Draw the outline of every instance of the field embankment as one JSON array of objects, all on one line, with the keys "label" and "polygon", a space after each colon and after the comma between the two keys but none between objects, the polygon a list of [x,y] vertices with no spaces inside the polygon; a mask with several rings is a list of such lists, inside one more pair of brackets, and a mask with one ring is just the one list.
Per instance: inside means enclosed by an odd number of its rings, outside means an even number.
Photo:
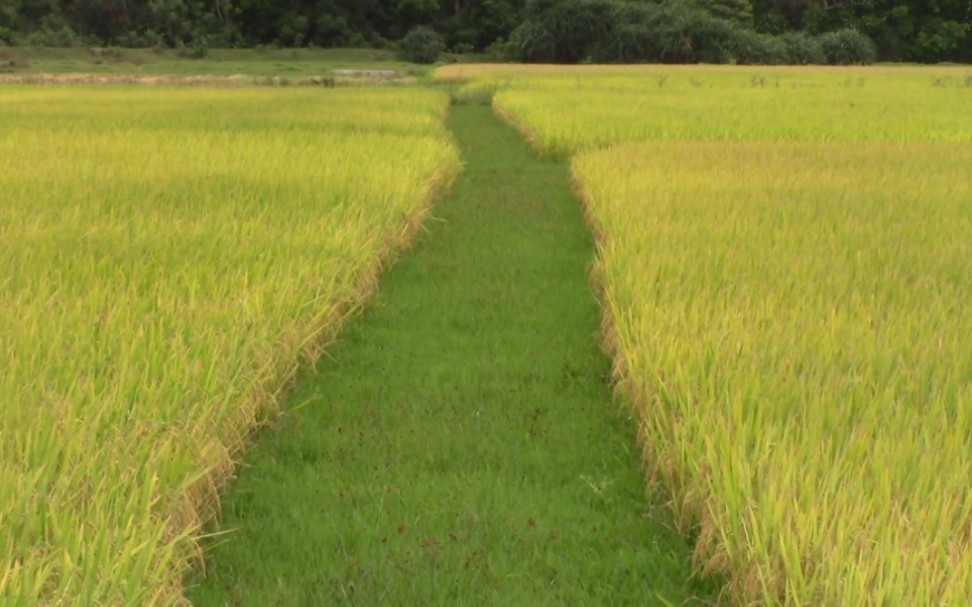
[{"label": "field embankment", "polygon": [[425,78],[431,67],[401,61],[395,52],[370,49],[213,49],[198,58],[170,49],[86,48],[32,48],[0,47],[0,84],[79,84],[102,85],[135,84],[163,86],[225,87],[271,86],[327,86],[411,85]]},{"label": "field embankment", "polygon": [[652,481],[666,487],[680,523],[699,532],[696,556],[705,569],[728,575],[727,598],[737,604],[804,605],[964,605],[972,601],[972,418],[967,407],[972,397],[969,293],[972,289],[972,175],[972,85],[966,69],[851,70],[694,68],[683,71],[647,67],[601,71],[494,71],[471,81],[465,89],[496,89],[495,110],[522,130],[541,155],[574,155],[573,172],[599,240],[597,275],[603,290],[608,346],[615,355],[615,379],[641,419],[645,459]]},{"label": "field embankment", "polygon": [[277,410],[278,398],[303,360],[314,359],[349,311],[373,288],[377,272],[419,225],[433,196],[452,181],[460,165],[443,123],[447,97],[423,90],[208,90],[5,87],[0,89],[0,192],[0,350],[4,358],[0,387],[0,600],[6,606],[180,604],[181,578],[195,556],[202,523],[217,511],[216,490],[229,473],[248,433]]},{"label": "field embankment", "polygon": [[459,105],[448,118],[467,166],[451,192],[436,204],[428,235],[382,278],[380,293],[360,318],[349,324],[316,373],[305,374],[280,425],[260,438],[224,499],[223,536],[216,538],[205,573],[190,597],[199,605],[630,605],[699,604],[692,596],[711,596],[711,589],[692,581],[688,543],[672,529],[666,509],[646,504],[632,422],[612,406],[608,385],[610,363],[592,339],[599,325],[599,311],[586,277],[593,243],[570,187],[567,163],[540,162],[515,132],[495,119],[486,105]]}]

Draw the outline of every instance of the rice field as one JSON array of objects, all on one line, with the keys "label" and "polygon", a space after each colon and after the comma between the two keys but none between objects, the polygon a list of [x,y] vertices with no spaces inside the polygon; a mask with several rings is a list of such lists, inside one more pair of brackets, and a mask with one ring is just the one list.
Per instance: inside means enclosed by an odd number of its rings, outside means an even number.
[{"label": "rice field", "polygon": [[436,194],[459,172],[458,154],[442,122],[449,102],[445,94],[419,89],[349,89],[333,90],[120,88],[7,86],[0,89],[0,354],[0,599],[3,605],[183,605],[181,578],[199,554],[199,529],[218,509],[216,490],[228,477],[249,431],[274,415],[278,398],[301,363],[314,360],[341,322],[372,289],[379,269],[411,238]]},{"label": "rice field", "polygon": [[972,297],[972,84],[964,71],[943,69],[873,70],[655,68],[483,71],[465,85],[467,91],[495,90],[494,110],[521,129],[541,155],[573,155],[573,175],[600,243],[595,272],[605,311],[605,343],[615,358],[617,387],[637,410],[650,482],[664,487],[682,528],[697,534],[696,561],[702,571],[726,576],[725,602],[741,605],[969,605],[972,601]]},{"label": "rice field", "polygon": [[[459,95],[493,94],[493,110],[521,131],[539,155],[572,159],[572,174],[599,245],[593,273],[604,309],[603,342],[614,358],[614,381],[638,417],[648,482],[664,490],[681,529],[695,537],[698,570],[725,578],[724,603],[743,605],[972,605],[972,170],[972,73],[968,68],[532,67],[458,65],[437,70],[436,80],[463,82]],[[251,430],[274,418],[299,366],[315,362],[342,322],[374,288],[378,272],[411,239],[436,195],[451,184],[461,164],[444,122],[449,100],[443,92],[418,88],[304,89],[41,86],[0,86],[0,577],[2,605],[182,605],[184,574],[201,560],[201,527],[219,511],[218,491],[230,477]]]},{"label": "rice field", "polygon": [[698,525],[700,537],[695,553],[705,569],[729,574],[729,591],[738,604],[829,605],[964,605],[972,598],[972,363],[970,297],[972,282],[972,147],[947,144],[894,144],[650,142],[577,157],[574,168],[603,239],[598,272],[603,277],[621,384],[643,414],[645,457],[685,525]]},{"label": "rice field", "polygon": [[670,66],[559,68],[524,66],[515,68],[452,66],[436,71],[436,78],[445,81],[463,76],[471,79],[463,85],[463,92],[495,91],[494,110],[518,127],[541,155],[560,157],[621,142],[653,140],[679,141],[683,140],[876,141],[972,142],[972,71],[967,68],[782,68],[691,66]]}]

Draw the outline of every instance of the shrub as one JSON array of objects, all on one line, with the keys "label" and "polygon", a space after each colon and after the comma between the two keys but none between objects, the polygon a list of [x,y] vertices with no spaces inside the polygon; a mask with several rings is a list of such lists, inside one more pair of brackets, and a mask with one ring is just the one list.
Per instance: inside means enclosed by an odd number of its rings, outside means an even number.
[{"label": "shrub", "polygon": [[351,48],[368,48],[371,46],[368,40],[359,32],[354,32],[348,37],[346,45]]},{"label": "shrub", "polygon": [[36,48],[44,47],[63,48],[77,48],[83,45],[83,41],[69,26],[65,26],[59,29],[50,29],[45,27],[27,34],[21,43]]},{"label": "shrub", "polygon": [[510,43],[515,52],[515,58],[523,61],[575,63],[582,60],[603,63],[640,63],[649,62],[682,63],[705,62],[710,63],[779,64],[788,62],[787,46],[775,36],[759,33],[716,15],[698,0],[662,0],[657,3],[631,3],[608,0],[531,0],[525,12],[526,20],[512,33]]},{"label": "shrub", "polygon": [[623,23],[617,26],[613,36],[604,39],[594,46],[591,53],[592,60],[599,63],[646,63],[659,61],[661,54],[655,33],[652,29],[644,24]]},{"label": "shrub", "polygon": [[589,58],[593,49],[599,42],[612,36],[617,20],[617,4],[611,0],[562,0],[551,8],[543,18],[543,23],[553,36],[556,42],[555,62],[576,63]]},{"label": "shrub", "polygon": [[532,20],[527,20],[512,31],[508,45],[512,59],[527,62],[550,62],[554,60],[556,49],[556,41],[552,33],[542,25]]},{"label": "shrub", "polygon": [[738,48],[741,44],[736,39],[737,29],[729,22],[714,16],[697,4],[668,1],[659,5],[659,19],[654,25],[662,47],[661,60],[667,63],[692,63],[700,61],[710,63],[738,63]]},{"label": "shrub", "polygon": [[400,43],[403,55],[406,59],[415,63],[430,64],[436,62],[446,47],[440,35],[430,28],[423,26],[419,26],[409,31]]},{"label": "shrub", "polygon": [[114,38],[114,44],[123,48],[152,48],[165,46],[165,39],[162,35],[150,30],[144,33],[135,30],[131,30],[122,33]]},{"label": "shrub", "polygon": [[594,46],[590,54],[594,61],[605,63],[634,63],[657,62],[661,60],[662,51],[655,25],[658,21],[658,4],[648,3],[622,3],[616,6],[615,15],[615,24],[611,35],[603,37]]},{"label": "shrub", "polygon": [[522,60],[535,62],[544,61],[559,63],[575,63],[589,59],[599,43],[612,35],[617,22],[617,4],[612,0],[530,0],[525,7],[525,21],[511,33],[511,41],[521,55]]},{"label": "shrub", "polygon": [[205,58],[208,54],[208,40],[206,36],[198,36],[193,38],[191,42],[187,45],[178,40],[176,47],[180,56],[193,59],[200,59]]},{"label": "shrub", "polygon": [[485,54],[490,61],[503,62],[516,59],[516,53],[514,48],[511,43],[502,38],[498,38],[489,45],[485,50]]},{"label": "shrub", "polygon": [[734,29],[732,40],[735,52],[736,62],[740,64],[759,65],[778,65],[787,63],[787,49],[784,43],[777,36],[761,33],[746,29]]},{"label": "shrub", "polygon": [[818,39],[828,64],[837,65],[870,64],[876,60],[877,52],[875,44],[868,36],[852,29],[845,29],[821,34]]},{"label": "shrub", "polygon": [[714,16],[727,21],[735,25],[747,28],[752,28],[754,23],[753,4],[751,0],[699,0],[701,6]]},{"label": "shrub", "polygon": [[786,64],[797,65],[823,64],[827,63],[827,57],[819,40],[804,32],[789,32],[781,35],[779,38],[785,48],[786,60]]}]

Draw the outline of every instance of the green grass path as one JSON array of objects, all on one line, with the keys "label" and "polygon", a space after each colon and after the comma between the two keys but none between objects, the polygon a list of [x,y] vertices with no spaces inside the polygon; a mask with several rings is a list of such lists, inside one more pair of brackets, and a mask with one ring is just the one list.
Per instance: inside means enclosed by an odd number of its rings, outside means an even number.
[{"label": "green grass path", "polygon": [[680,604],[707,590],[692,585],[686,541],[669,530],[664,509],[645,500],[632,423],[611,400],[607,379],[610,363],[594,344],[600,316],[586,276],[593,249],[578,203],[569,190],[567,165],[536,160],[515,131],[495,119],[487,106],[459,105],[448,119],[468,166],[451,194],[438,202],[427,234],[382,278],[381,289],[362,316],[350,322],[317,371],[302,378],[291,409],[274,430],[263,433],[225,499],[223,528],[233,530],[212,550],[206,579],[193,579],[190,598],[197,606],[452,605],[627,605]]}]

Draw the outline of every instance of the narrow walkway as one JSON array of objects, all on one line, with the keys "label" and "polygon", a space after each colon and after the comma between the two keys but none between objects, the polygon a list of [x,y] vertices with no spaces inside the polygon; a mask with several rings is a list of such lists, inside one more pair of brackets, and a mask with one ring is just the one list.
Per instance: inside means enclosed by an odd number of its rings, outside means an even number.
[{"label": "narrow walkway", "polygon": [[437,204],[428,232],[382,279],[381,290],[362,317],[350,322],[316,374],[305,376],[280,427],[262,435],[224,501],[224,529],[233,529],[210,554],[207,580],[194,580],[190,598],[197,606],[456,605],[680,605],[702,589],[691,587],[686,541],[668,530],[664,508],[646,504],[632,424],[612,401],[606,380],[610,364],[594,343],[600,315],[586,276],[593,249],[578,203],[569,190],[567,165],[537,161],[515,131],[496,120],[487,106],[459,105],[449,119],[468,167],[451,194]]}]

